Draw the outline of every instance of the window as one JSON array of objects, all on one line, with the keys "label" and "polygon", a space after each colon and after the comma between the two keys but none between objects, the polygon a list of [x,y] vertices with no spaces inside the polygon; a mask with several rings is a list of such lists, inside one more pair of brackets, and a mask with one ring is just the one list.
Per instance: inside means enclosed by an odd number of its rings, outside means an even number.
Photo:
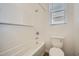
[{"label": "window", "polygon": [[63,3],[50,3],[49,6],[50,20],[50,23],[53,24],[64,24],[65,22],[65,4]]}]

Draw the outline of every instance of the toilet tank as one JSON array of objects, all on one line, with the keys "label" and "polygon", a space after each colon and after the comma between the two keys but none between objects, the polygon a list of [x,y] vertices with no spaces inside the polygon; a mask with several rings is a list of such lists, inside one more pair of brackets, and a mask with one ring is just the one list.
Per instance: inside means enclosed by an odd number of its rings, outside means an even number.
[{"label": "toilet tank", "polygon": [[64,47],[63,46],[64,37],[62,36],[53,36],[52,35],[51,40],[52,47],[60,48]]}]

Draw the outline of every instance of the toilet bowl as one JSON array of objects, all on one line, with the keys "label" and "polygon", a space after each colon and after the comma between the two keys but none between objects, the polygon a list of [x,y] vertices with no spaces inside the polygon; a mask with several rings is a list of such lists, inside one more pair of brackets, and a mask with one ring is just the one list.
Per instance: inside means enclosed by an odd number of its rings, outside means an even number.
[{"label": "toilet bowl", "polygon": [[62,49],[63,47],[63,43],[64,37],[60,36],[53,36],[51,39],[51,47],[49,51],[49,56],[64,56],[64,53]]},{"label": "toilet bowl", "polygon": [[54,48],[56,47],[52,48],[51,48],[49,52],[49,56],[64,56],[64,52],[59,48]]}]

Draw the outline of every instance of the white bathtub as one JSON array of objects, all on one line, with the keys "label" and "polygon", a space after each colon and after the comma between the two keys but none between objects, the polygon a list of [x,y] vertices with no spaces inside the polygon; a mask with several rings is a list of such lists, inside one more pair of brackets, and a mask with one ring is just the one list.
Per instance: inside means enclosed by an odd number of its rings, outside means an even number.
[{"label": "white bathtub", "polygon": [[32,44],[26,44],[28,45],[22,44],[21,44],[17,46],[7,49],[1,52],[0,53],[1,56],[42,56],[44,54],[45,50],[45,43],[40,41],[37,42],[36,40],[36,42],[32,42]]},{"label": "white bathtub", "polygon": [[45,52],[45,43],[43,42],[38,41],[40,42],[36,42],[32,45],[30,47],[27,52],[24,52],[26,53],[22,56],[43,56]]}]

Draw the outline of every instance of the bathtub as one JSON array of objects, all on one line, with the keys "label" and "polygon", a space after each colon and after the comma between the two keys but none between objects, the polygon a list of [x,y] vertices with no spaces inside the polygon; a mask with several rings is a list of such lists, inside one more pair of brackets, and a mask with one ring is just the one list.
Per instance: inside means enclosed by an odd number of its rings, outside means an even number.
[{"label": "bathtub", "polygon": [[[5,50],[5,51],[0,52],[0,56],[43,56],[45,52],[45,43],[40,41],[35,41],[35,42],[32,42],[32,44],[27,44],[27,45],[24,44],[21,44],[17,46]],[[28,46],[27,46],[28,45]]]},{"label": "bathtub", "polygon": [[43,56],[45,52],[45,43],[43,42],[37,41],[39,42],[35,42],[34,45],[31,45],[27,52],[22,56]]}]

